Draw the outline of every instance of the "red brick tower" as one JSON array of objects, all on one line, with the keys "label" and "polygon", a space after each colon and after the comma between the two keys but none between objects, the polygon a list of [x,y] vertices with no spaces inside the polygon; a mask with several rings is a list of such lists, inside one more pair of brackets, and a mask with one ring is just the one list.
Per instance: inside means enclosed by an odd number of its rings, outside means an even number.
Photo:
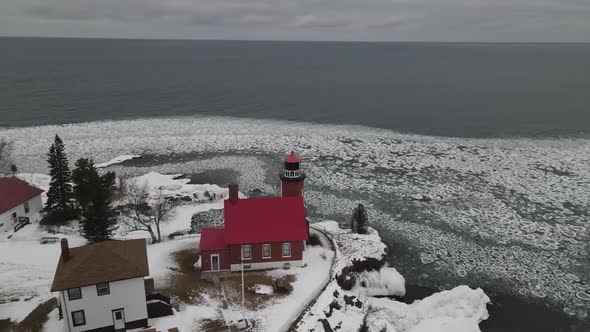
[{"label": "red brick tower", "polygon": [[283,160],[284,164],[284,168],[280,174],[281,184],[281,197],[299,196],[303,197],[304,183],[305,175],[300,169],[300,164],[301,160],[297,157],[293,151],[290,152],[292,153]]}]

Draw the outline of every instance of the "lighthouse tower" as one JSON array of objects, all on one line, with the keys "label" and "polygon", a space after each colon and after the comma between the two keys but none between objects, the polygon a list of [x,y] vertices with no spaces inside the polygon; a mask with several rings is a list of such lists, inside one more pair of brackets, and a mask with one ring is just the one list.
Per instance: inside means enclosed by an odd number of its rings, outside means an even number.
[{"label": "lighthouse tower", "polygon": [[300,164],[301,160],[297,157],[293,151],[290,152],[292,153],[283,160],[284,164],[283,170],[280,174],[281,184],[281,196],[284,197],[299,196],[303,197],[303,193],[304,185],[305,174],[300,170]]}]

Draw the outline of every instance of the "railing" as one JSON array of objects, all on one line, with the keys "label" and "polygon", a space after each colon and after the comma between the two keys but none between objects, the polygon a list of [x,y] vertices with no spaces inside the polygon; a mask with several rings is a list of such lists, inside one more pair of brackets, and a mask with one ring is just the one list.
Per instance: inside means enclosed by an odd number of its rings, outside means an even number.
[{"label": "railing", "polygon": [[27,217],[18,217],[14,227],[14,232],[16,232],[21,229],[28,224],[30,224],[30,219]]}]

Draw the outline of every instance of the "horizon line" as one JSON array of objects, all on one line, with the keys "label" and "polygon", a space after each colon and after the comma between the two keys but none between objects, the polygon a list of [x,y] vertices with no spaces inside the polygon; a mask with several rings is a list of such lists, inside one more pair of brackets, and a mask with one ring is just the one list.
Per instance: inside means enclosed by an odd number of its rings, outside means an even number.
[{"label": "horizon line", "polygon": [[149,41],[187,41],[228,42],[262,42],[293,43],[301,42],[310,43],[385,43],[428,44],[517,44],[590,44],[590,41],[457,41],[411,40],[317,40],[295,39],[226,39],[204,38],[162,38],[140,37],[93,37],[63,36],[31,36],[1,35],[0,33],[0,38],[27,39],[80,39],[103,40],[126,40]]}]

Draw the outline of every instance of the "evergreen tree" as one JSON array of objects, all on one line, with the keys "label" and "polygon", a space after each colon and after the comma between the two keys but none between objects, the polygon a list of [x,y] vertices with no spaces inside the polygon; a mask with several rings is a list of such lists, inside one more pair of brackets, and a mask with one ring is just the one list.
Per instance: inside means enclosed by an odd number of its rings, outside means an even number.
[{"label": "evergreen tree", "polygon": [[60,137],[56,135],[54,142],[49,149],[48,158],[51,180],[49,190],[47,194],[47,201],[45,210],[50,218],[56,222],[61,222],[74,219],[76,216],[73,210],[71,201],[72,195],[72,186],[70,182],[71,175],[65,150],[64,144]]},{"label": "evergreen tree", "polygon": [[365,208],[362,204],[358,204],[358,206],[354,209],[351,220],[351,224],[352,232],[360,234],[368,234],[368,216]]},{"label": "evergreen tree", "polygon": [[0,140],[0,177],[4,174],[8,174],[10,170],[10,165],[12,164],[12,160],[11,156],[13,148],[13,144],[10,142],[4,140]]},{"label": "evergreen tree", "polygon": [[98,180],[95,177],[99,176],[98,173],[91,160],[83,158],[75,162],[75,167],[72,172],[73,194],[81,214],[84,214],[88,206],[95,198],[96,194],[96,190],[95,186]]},{"label": "evergreen tree", "polygon": [[91,242],[98,242],[110,239],[112,235],[117,228],[117,221],[116,214],[111,205],[115,186],[115,173],[111,172],[101,175],[98,172],[92,161],[88,159],[79,159],[76,163],[76,167],[72,174],[72,179],[74,183],[74,195],[82,216],[81,224],[82,228],[82,235]]}]

